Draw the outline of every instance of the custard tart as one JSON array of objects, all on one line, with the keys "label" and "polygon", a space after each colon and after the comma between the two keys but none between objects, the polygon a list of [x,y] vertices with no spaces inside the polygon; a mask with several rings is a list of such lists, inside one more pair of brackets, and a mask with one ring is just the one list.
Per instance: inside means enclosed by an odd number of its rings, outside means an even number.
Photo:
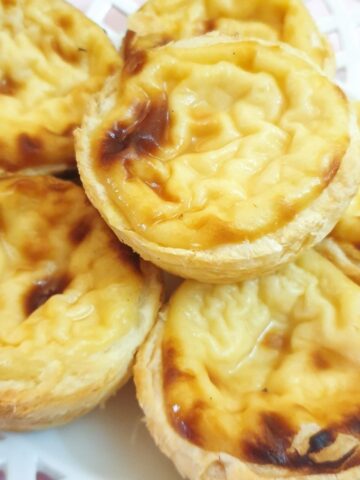
[{"label": "custard tart", "polygon": [[236,281],[270,272],[292,259],[303,250],[321,241],[332,229],[356,192],[360,181],[359,154],[359,133],[351,106],[343,92],[296,50],[285,45],[253,40],[236,40],[215,34],[147,50],[137,50],[134,34],[126,36],[124,50],[124,66],[120,74],[108,80],[104,88],[91,102],[81,129],[77,131],[77,161],[84,186],[90,199],[120,239],[146,259],[172,273],[201,281],[221,283]]},{"label": "custard tart", "polygon": [[160,449],[172,459],[181,474],[190,480],[279,480],[283,478],[294,480],[358,480],[360,472],[360,287],[329,261],[314,250],[310,250],[274,274],[237,284],[208,285],[186,280],[173,295],[148,339],[138,353],[134,374],[138,398],[145,413],[147,426]]},{"label": "custard tart", "polygon": [[30,430],[61,424],[87,412],[104,401],[129,378],[135,353],[154,323],[159,308],[160,286],[156,269],[138,260],[127,247],[121,245],[87,200],[82,189],[74,184],[49,177],[34,177],[15,176],[0,181],[0,430]]},{"label": "custard tart", "polygon": [[73,131],[80,124],[86,103],[90,95],[102,88],[105,78],[114,72],[121,62],[116,51],[103,31],[80,12],[63,0],[0,0],[0,174],[23,173],[41,173],[59,171],[75,167],[75,159]]},{"label": "custard tart", "polygon": [[138,43],[148,47],[159,45],[175,40],[197,36],[213,31],[219,31],[223,34],[257,38],[270,41],[280,41],[288,44],[304,52],[321,68],[330,74],[334,75],[335,65],[333,52],[325,36],[320,33],[315,23],[301,0],[162,0],[148,0],[143,7],[129,18],[128,28],[139,35]]}]

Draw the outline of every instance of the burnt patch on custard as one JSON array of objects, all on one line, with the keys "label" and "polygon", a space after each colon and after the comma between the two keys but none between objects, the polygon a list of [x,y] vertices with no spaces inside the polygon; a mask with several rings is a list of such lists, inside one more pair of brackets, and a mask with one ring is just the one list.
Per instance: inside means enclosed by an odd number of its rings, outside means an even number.
[{"label": "burnt patch on custard", "polygon": [[1,78],[0,83],[0,95],[15,96],[20,87],[18,83],[10,76],[6,75]]},{"label": "burnt patch on custard", "polygon": [[259,434],[247,435],[241,445],[242,453],[246,460],[258,464],[265,465],[286,466],[288,462],[288,454],[287,452],[291,445],[295,432],[283,417],[275,413],[268,412],[261,415],[259,425]]},{"label": "burnt patch on custard", "polygon": [[131,267],[137,272],[141,272],[141,260],[140,256],[129,247],[121,243],[119,239],[114,235],[114,236],[110,243],[110,247],[117,252],[122,262],[124,262]]},{"label": "burnt patch on custard", "polygon": [[339,158],[334,158],[331,162],[327,169],[323,172],[322,177],[322,183],[325,187],[329,185],[332,181],[340,168],[341,162]]},{"label": "burnt patch on custard", "polygon": [[71,182],[79,186],[81,186],[82,185],[80,177],[78,170],[74,169],[69,169],[59,173],[55,173],[54,176],[60,180],[67,181]]},{"label": "burnt patch on custard", "polygon": [[82,243],[87,237],[90,233],[92,229],[92,223],[90,218],[88,217],[84,217],[79,220],[75,225],[73,225],[69,232],[69,239],[71,243],[75,246],[76,246]]},{"label": "burnt patch on custard", "polygon": [[308,453],[317,453],[333,444],[335,442],[336,438],[335,433],[327,430],[323,430],[313,435],[309,440],[309,444]]},{"label": "burnt patch on custard", "polygon": [[354,447],[333,460],[317,461],[316,456],[336,442],[340,433],[350,434],[359,440],[360,434],[360,418],[356,417],[346,420],[316,433],[309,438],[307,451],[302,456],[292,445],[296,432],[279,414],[265,413],[260,418],[258,431],[249,433],[244,435],[245,440],[241,441],[241,457],[250,462],[262,465],[270,465],[283,468],[303,474],[331,474],[346,470],[360,464],[360,456],[358,447]]},{"label": "burnt patch on custard", "polygon": [[[207,405],[202,401],[195,401],[191,407],[183,411],[180,404],[169,402],[167,406],[167,414],[170,422],[179,435],[189,441],[199,446],[203,445],[202,436],[200,430],[199,423]],[[162,350],[163,387],[165,392],[180,382],[188,383],[194,380],[194,375],[180,370],[176,364],[177,352],[176,347],[170,343],[163,343]]]},{"label": "burnt patch on custard", "polygon": [[26,294],[24,298],[24,311],[26,316],[30,315],[41,306],[50,298],[54,295],[63,293],[66,288],[70,283],[71,279],[68,274],[62,274],[64,275],[55,276],[44,279],[38,280],[30,289]]},{"label": "burnt patch on custard", "polygon": [[141,72],[146,63],[147,59],[147,54],[145,50],[140,49],[136,47],[136,40],[137,36],[135,32],[128,30],[123,41],[122,54],[124,62],[123,71],[123,75],[130,76],[136,75]]},{"label": "burnt patch on custard", "polygon": [[199,422],[207,405],[203,402],[199,401],[194,403],[191,407],[185,414],[181,411],[181,407],[175,404],[170,408],[168,410],[168,414],[171,422],[174,428],[180,436],[184,438],[194,444],[200,446],[204,444],[202,437],[199,431]]},{"label": "burnt patch on custard", "polygon": [[111,130],[107,132],[106,136],[102,141],[100,145],[100,162],[103,167],[111,166],[115,162],[120,162],[125,169],[128,177],[132,177],[131,166],[132,162],[138,160],[142,157],[147,157],[156,153],[165,141],[167,134],[169,123],[169,111],[167,97],[165,92],[156,98],[138,106],[135,110],[135,117],[132,123],[128,125],[120,123],[115,124]]}]

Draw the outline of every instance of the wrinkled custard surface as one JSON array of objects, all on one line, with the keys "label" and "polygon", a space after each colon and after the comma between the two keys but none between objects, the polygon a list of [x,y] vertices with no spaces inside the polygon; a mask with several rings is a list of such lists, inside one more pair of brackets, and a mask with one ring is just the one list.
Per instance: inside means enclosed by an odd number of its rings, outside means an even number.
[{"label": "wrinkled custard surface", "polygon": [[112,348],[122,339],[138,328],[140,319],[138,313],[143,286],[143,279],[135,261],[127,249],[119,243],[89,203],[80,187],[48,177],[17,178],[0,181],[0,383],[3,402],[13,390],[24,389],[34,396],[42,392],[65,395],[101,378],[103,383],[104,369],[112,357]]},{"label": "wrinkled custard surface", "polygon": [[298,0],[246,0],[239,1],[234,0],[149,0],[140,10],[129,18],[129,29],[136,31],[141,37],[138,42],[148,45],[162,44],[174,40],[193,37],[216,30],[227,35],[240,35],[244,37],[252,37],[272,41],[279,41],[287,43],[303,51],[321,67],[325,67],[331,58],[329,46],[318,30],[302,2]]},{"label": "wrinkled custard surface", "polygon": [[308,207],[334,179],[349,145],[349,112],[346,99],[341,90],[302,59],[276,46],[262,45],[255,41],[226,42],[196,47],[168,46],[148,51],[137,50],[133,43],[134,37],[129,33],[124,46],[125,65],[119,84],[118,99],[92,136],[92,166],[98,180],[103,186],[112,206],[120,212],[129,227],[150,241],[162,246],[202,250],[228,244],[255,240],[288,224],[299,212]]},{"label": "wrinkled custard surface", "polygon": [[210,451],[227,453],[251,464],[269,465],[303,474],[338,472],[359,464],[360,416],[360,288],[325,258],[314,251],[310,251],[275,274],[239,284],[214,286],[187,281],[182,284],[172,298],[167,311],[162,344],[163,392],[168,417],[174,429],[188,441]]},{"label": "wrinkled custard surface", "polygon": [[[0,116],[2,127],[0,135],[0,168],[11,171],[29,167],[60,162],[67,163],[75,163],[72,132],[80,124],[89,95],[100,89],[106,77],[113,72],[120,62],[116,52],[101,29],[87,19],[82,14],[62,0],[0,0]],[[55,147],[48,144],[51,140]]]}]

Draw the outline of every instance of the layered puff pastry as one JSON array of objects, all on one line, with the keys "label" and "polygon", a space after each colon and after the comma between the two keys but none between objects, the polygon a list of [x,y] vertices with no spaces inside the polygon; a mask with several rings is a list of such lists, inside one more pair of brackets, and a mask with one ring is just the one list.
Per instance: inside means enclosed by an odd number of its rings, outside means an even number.
[{"label": "layered puff pastry", "polygon": [[124,67],[121,73],[108,81],[101,93],[92,100],[81,129],[77,133],[77,161],[84,186],[90,199],[120,239],[146,259],[172,273],[205,282],[222,283],[240,280],[269,272],[292,259],[303,250],[319,242],[331,231],[357,190],[360,178],[359,158],[359,134],[354,114],[344,93],[297,51],[284,45],[254,40],[235,40],[215,34],[182,41],[146,51],[137,49],[134,34],[128,34],[124,46]]},{"label": "layered puff pastry", "polygon": [[310,250],[274,274],[239,284],[208,285],[186,280],[174,294],[148,339],[138,353],[134,374],[138,398],[145,413],[147,426],[161,450],[172,459],[181,474],[190,480],[277,480],[284,478],[295,480],[358,480],[360,472],[360,386],[360,287],[329,261],[314,250]]},{"label": "layered puff pastry", "polygon": [[227,35],[239,35],[243,37],[252,37],[270,41],[279,41],[284,42],[306,53],[314,62],[332,76],[335,69],[334,55],[327,39],[319,31],[315,23],[301,0],[196,0],[148,0],[143,7],[129,18],[128,28],[139,35],[138,44],[149,47],[166,43],[170,41],[193,37],[213,31],[218,31]]},{"label": "layered puff pastry", "polygon": [[15,177],[0,180],[0,430],[31,430],[61,424],[87,412],[102,402],[129,378],[135,353],[154,323],[159,308],[160,286],[156,269],[138,260],[127,247],[121,245],[87,200],[82,189],[74,184],[49,177]]},{"label": "layered puff pastry", "polygon": [[0,0],[0,174],[21,173],[41,173],[59,171],[69,168],[75,168],[75,160],[73,130],[80,124],[88,97],[100,89],[108,75],[112,74],[121,62],[116,51],[103,31],[89,20],[79,11],[63,0]]}]

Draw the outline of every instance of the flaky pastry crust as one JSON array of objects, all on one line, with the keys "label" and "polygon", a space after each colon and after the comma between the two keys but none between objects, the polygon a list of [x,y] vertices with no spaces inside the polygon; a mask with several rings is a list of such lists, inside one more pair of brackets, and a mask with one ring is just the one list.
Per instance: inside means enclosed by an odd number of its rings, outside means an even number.
[{"label": "flaky pastry crust", "polygon": [[103,30],[88,19],[78,10],[63,0],[0,0],[0,40],[1,44],[0,61],[0,121],[2,126],[0,136],[0,174],[7,175],[14,173],[33,174],[41,174],[60,171],[75,167],[75,160],[73,130],[80,124],[86,103],[90,95],[101,89],[106,78],[120,66],[120,59]]},{"label": "flaky pastry crust", "polygon": [[154,323],[160,303],[161,287],[158,271],[150,265],[139,261],[127,247],[121,245],[87,200],[82,189],[72,183],[49,177],[15,177],[0,180],[1,239],[0,254],[1,273],[0,286],[0,430],[31,430],[62,424],[86,413],[104,401],[128,380],[131,373],[135,353]]},{"label": "flaky pastry crust", "polygon": [[[360,285],[360,192],[359,190],[351,202],[349,206],[334,229],[329,236],[324,239],[317,247],[317,249],[339,267],[347,275]],[[356,111],[359,128],[360,126],[360,102],[355,102],[354,106]],[[357,163],[360,165],[360,155]]]},{"label": "flaky pastry crust", "polygon": [[[195,285],[186,287],[192,307],[184,302],[184,288],[180,296],[176,291],[168,306],[160,314],[159,321],[138,353],[134,373],[138,400],[144,412],[147,426],[158,447],[172,460],[182,476],[192,480],[278,480],[285,478],[292,480],[357,480],[360,472],[359,461],[358,406],[354,393],[358,384],[351,385],[351,376],[355,374],[359,358],[355,345],[359,343],[358,330],[354,328],[348,350],[330,351],[328,357],[322,355],[330,343],[340,345],[345,339],[342,328],[352,328],[349,313],[356,322],[356,309],[359,304],[359,287],[354,284],[324,258],[314,252],[310,252],[294,266],[290,265],[268,279],[221,287]],[[279,338],[271,334],[274,327],[272,322],[252,347],[247,345],[248,338],[258,329],[266,307],[282,309],[282,297],[276,297],[276,292],[285,294],[282,284],[292,268],[293,289],[286,290],[286,295],[295,296],[304,288],[304,296],[294,310],[303,308],[303,322],[291,329],[290,345],[282,344]],[[238,310],[234,310],[234,291],[244,290],[247,299],[255,282],[259,282],[258,295],[260,310],[252,311],[251,300],[242,302]],[[274,377],[259,375],[264,358],[256,360],[260,347],[270,357],[271,369],[284,369],[285,377],[278,378],[280,384],[275,386]],[[302,424],[297,434],[295,429],[290,435],[286,425],[299,415],[309,419],[315,410],[321,425],[312,422]],[[325,304],[317,303],[317,290],[332,295],[336,318],[332,320],[332,313]],[[249,325],[242,331],[245,347],[232,329],[252,312]],[[337,400],[340,406],[348,393],[351,406],[343,418],[333,407]],[[306,275],[302,278],[301,268],[311,272],[320,272],[324,266],[325,272],[317,285]],[[257,423],[257,417],[246,418],[247,412],[258,409],[268,421],[265,428]],[[185,325],[178,324],[179,330],[170,330],[169,323],[176,308]],[[190,344],[185,355],[175,337],[180,331],[183,338],[187,336]],[[244,380],[233,372],[238,369],[246,372],[246,365],[254,361],[253,368]],[[316,333],[311,341],[306,332],[306,324],[312,317]],[[237,437],[239,417],[249,430]],[[338,330],[341,340],[329,335],[337,322],[342,323]],[[203,444],[224,444],[224,450],[207,449]],[[200,316],[208,315],[204,324],[212,330],[202,329],[202,321],[196,312],[198,307]],[[272,349],[284,351],[279,358],[271,359]],[[295,372],[291,370],[290,356],[299,362]],[[343,432],[332,431],[323,415]],[[169,406],[167,392],[172,390],[176,395]],[[327,394],[311,390],[312,381]],[[292,411],[287,410],[287,398],[293,398]],[[237,348],[248,352],[246,359],[236,352]],[[304,350],[311,355],[306,363],[302,362]],[[319,316],[323,316],[320,321],[315,312],[317,308],[325,308]],[[253,456],[254,461],[242,457],[242,451]],[[230,423],[220,422],[227,411]],[[309,409],[308,394],[316,402]],[[213,412],[206,408],[217,403],[218,409]],[[226,448],[233,448],[238,455],[226,453]],[[237,361],[230,359],[230,350],[235,352]],[[227,444],[226,436],[235,438],[234,443]],[[356,412],[352,430],[349,418]],[[188,353],[196,360],[191,363],[185,357]],[[330,283],[326,284],[326,270],[329,274]],[[274,325],[281,319],[273,316]],[[263,389],[263,381],[268,382],[267,388]],[[347,367],[350,377],[346,383]],[[332,461],[344,455],[341,461]],[[191,320],[193,326],[186,331]],[[316,324],[321,325],[322,335]],[[338,426],[344,421],[344,429]],[[241,450],[244,443],[248,449]],[[245,384],[248,377],[250,386]]]},{"label": "flaky pastry crust", "polygon": [[[360,171],[357,164],[359,152],[359,134],[354,115],[344,94],[321,73],[296,51],[286,46],[253,40],[237,41],[214,34],[191,40],[185,40],[144,53],[131,51],[131,37],[125,48],[126,63],[121,77],[115,76],[107,82],[102,92],[94,98],[90,104],[81,129],[77,133],[77,161],[84,186],[90,199],[120,240],[129,245],[145,259],[176,275],[205,282],[222,283],[236,281],[270,272],[292,259],[304,249],[320,242],[331,230],[355,193],[360,179]],[[233,149],[234,143],[230,142],[222,150],[211,144],[211,130],[215,128],[214,141],[216,145],[217,125],[207,125],[205,131],[210,133],[208,157],[200,152],[199,167],[195,160],[188,169],[186,155],[182,155],[187,177],[181,177],[181,171],[171,166],[171,181],[163,185],[157,180],[152,180],[154,164],[161,165],[157,173],[160,177],[168,167],[166,162],[161,164],[163,152],[172,151],[171,137],[179,135],[180,151],[185,143],[183,129],[190,128],[182,109],[194,100],[181,100],[181,95],[187,95],[186,84],[178,100],[171,101],[172,81],[182,86],[176,75],[182,76],[172,65],[174,56],[191,59],[193,48],[195,61],[206,64],[208,54],[210,63],[216,61],[217,49],[225,56],[228,49],[241,49],[244,45],[266,51],[295,62],[293,71],[298,68],[310,69],[319,84],[319,89],[328,88],[334,102],[326,101],[327,105],[338,105],[346,119],[341,128],[345,135],[320,162],[330,163],[323,173],[321,191],[299,208],[288,205],[289,195],[279,196],[279,215],[267,219],[268,233],[252,235],[251,231],[266,213],[271,201],[259,207],[256,200],[248,204],[248,214],[244,220],[250,231],[249,235],[237,230],[235,216],[242,214],[242,207],[236,210],[234,205],[242,201],[243,190],[237,185],[237,167],[228,167],[221,158],[229,154],[226,148]],[[174,71],[167,94],[170,112],[166,117],[165,103],[160,100],[143,113],[141,105],[137,105],[137,94],[141,99],[146,89],[163,88],[159,78],[162,60],[165,64],[168,59],[164,72]],[[168,128],[165,132],[147,131],[137,131],[148,119],[155,129]],[[220,162],[217,168],[221,173],[217,181],[215,171],[206,172],[210,158],[215,165],[218,157]],[[202,213],[202,191],[214,198]],[[206,95],[206,78],[197,87],[196,95]],[[228,197],[228,184],[235,193],[228,206],[220,206]],[[192,172],[197,170],[203,184],[196,183]],[[146,116],[139,121],[131,119],[138,112]],[[253,116],[242,116],[240,101],[239,113],[242,123]],[[277,176],[267,168],[269,178],[272,183]],[[233,127],[224,127],[223,135],[229,135]],[[133,121],[128,139],[126,123]],[[247,175],[247,169],[239,163],[239,168],[245,168],[239,182]],[[120,121],[116,115],[117,108],[125,118]],[[164,211],[165,221],[170,220],[161,231]],[[184,193],[185,199],[177,203],[177,197]],[[274,140],[265,150],[278,145]],[[204,245],[197,243],[198,238],[205,239]],[[234,175],[226,173],[228,169],[234,168]],[[215,225],[211,224],[214,206]],[[274,104],[272,95],[264,96]],[[196,124],[201,136],[203,126]],[[113,130],[104,132],[108,126],[112,124]],[[146,223],[148,216],[152,219],[147,228]],[[249,191],[256,188],[251,181]],[[172,219],[176,224],[173,231],[171,226]],[[285,61],[281,68],[289,68]],[[262,190],[258,186],[258,194],[262,196]],[[156,113],[161,117],[151,120]],[[221,175],[225,175],[223,188]],[[196,189],[186,197],[191,188]],[[227,78],[225,73],[218,78]],[[294,73],[299,79],[302,74]],[[193,66],[191,72],[197,72]],[[180,126],[174,126],[177,120]]]}]

